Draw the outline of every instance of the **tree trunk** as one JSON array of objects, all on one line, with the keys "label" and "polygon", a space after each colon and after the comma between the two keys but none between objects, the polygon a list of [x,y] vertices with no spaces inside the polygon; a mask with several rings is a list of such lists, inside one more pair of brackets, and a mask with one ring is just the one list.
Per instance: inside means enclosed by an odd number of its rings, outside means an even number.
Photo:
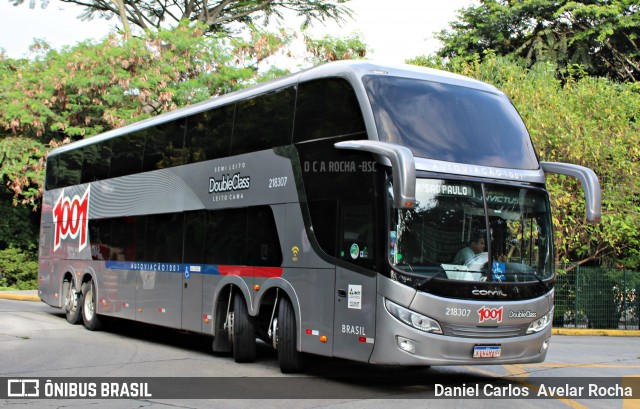
[{"label": "tree trunk", "polygon": [[121,21],[122,21],[124,34],[125,35],[125,39],[129,39],[131,37],[131,33],[126,11],[123,0],[113,0],[118,9]]}]

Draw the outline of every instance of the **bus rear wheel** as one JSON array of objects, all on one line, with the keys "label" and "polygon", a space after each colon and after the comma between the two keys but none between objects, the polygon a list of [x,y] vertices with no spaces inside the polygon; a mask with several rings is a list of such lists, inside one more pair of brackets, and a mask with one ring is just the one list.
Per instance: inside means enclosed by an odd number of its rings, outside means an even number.
[{"label": "bus rear wheel", "polygon": [[240,363],[247,363],[255,361],[256,357],[256,333],[255,322],[249,314],[244,298],[240,295],[236,294],[233,299],[233,311],[230,313],[229,322],[231,326],[230,331],[232,335],[232,346],[234,361]]},{"label": "bus rear wheel", "polygon": [[80,323],[82,319],[81,308],[83,302],[83,298],[82,294],[77,291],[74,284],[72,280],[66,279],[63,284],[64,304],[66,319],[69,323],[75,325]]},{"label": "bus rear wheel", "polygon": [[96,309],[96,294],[94,282],[92,281],[85,282],[82,286],[83,299],[82,306],[82,318],[84,327],[92,331],[98,330],[101,326],[101,322]]},{"label": "bus rear wheel", "polygon": [[301,371],[303,366],[303,357],[302,353],[298,351],[296,346],[297,328],[294,310],[290,300],[284,296],[280,302],[278,312],[277,325],[275,329],[277,355],[280,367],[282,373],[296,373]]}]

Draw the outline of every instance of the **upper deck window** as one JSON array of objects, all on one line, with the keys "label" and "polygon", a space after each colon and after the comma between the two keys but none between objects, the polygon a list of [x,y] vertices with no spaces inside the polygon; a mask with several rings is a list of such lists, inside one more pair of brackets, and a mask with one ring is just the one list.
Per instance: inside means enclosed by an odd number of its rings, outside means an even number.
[{"label": "upper deck window", "polygon": [[360,107],[356,96],[352,87],[347,80],[339,78],[324,78],[299,84],[297,99],[294,132],[294,143],[318,140],[324,138],[355,134],[365,132],[365,127]]},{"label": "upper deck window", "polygon": [[363,80],[373,111],[380,140],[396,143],[408,147],[416,157],[485,166],[520,169],[538,169],[538,163],[527,131],[515,108],[505,96],[470,88],[422,80],[382,76],[365,76]]}]

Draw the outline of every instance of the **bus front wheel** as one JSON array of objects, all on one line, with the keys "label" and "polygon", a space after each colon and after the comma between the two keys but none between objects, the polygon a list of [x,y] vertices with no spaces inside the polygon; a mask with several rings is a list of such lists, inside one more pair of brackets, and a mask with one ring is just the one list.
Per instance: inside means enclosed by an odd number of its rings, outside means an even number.
[{"label": "bus front wheel", "polygon": [[275,330],[276,336],[276,345],[279,364],[282,373],[296,373],[301,371],[303,366],[303,354],[296,349],[297,328],[294,309],[289,298],[283,297],[280,302],[278,311],[277,326]]},{"label": "bus front wheel", "polygon": [[101,326],[101,322],[96,310],[96,299],[97,299],[94,282],[92,281],[87,281],[82,286],[83,301],[82,304],[82,318],[84,327],[92,331],[98,330]]},{"label": "bus front wheel", "polygon": [[255,361],[256,357],[256,333],[255,322],[249,314],[244,298],[240,295],[236,294],[233,299],[233,311],[229,314],[232,314],[229,321],[231,324],[230,332],[232,335],[232,347],[234,360],[239,363],[247,363]]}]

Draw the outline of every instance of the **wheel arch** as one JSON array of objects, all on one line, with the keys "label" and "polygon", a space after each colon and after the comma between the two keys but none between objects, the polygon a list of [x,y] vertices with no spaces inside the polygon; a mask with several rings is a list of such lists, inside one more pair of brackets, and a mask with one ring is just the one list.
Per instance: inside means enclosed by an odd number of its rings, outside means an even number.
[{"label": "wheel arch", "polygon": [[[298,336],[296,342],[298,350],[301,350],[302,344],[302,326],[301,309],[298,295],[295,289],[290,282],[282,278],[272,278],[267,280],[262,284],[260,293],[255,300],[256,306],[255,308],[257,317],[268,315],[270,316],[274,307],[273,302],[275,298],[275,294],[278,293],[278,303],[284,297],[288,298],[293,308],[297,327]],[[277,309],[276,314],[277,317]]]},{"label": "wheel arch", "polygon": [[212,316],[214,320],[213,331],[212,330],[214,337],[217,331],[215,323],[221,318],[217,314],[226,314],[227,303],[229,302],[229,293],[230,289],[241,292],[250,315],[254,316],[255,312],[252,307],[251,296],[251,292],[247,283],[239,276],[226,276],[219,282],[214,291],[212,307]]},{"label": "wheel arch", "polygon": [[64,308],[64,300],[66,296],[65,291],[65,283],[68,279],[79,293],[81,290],[81,284],[77,277],[76,270],[72,265],[68,265],[61,269],[64,273],[60,274],[56,293],[58,294],[57,298],[56,298],[59,308]]},{"label": "wheel arch", "polygon": [[270,297],[272,297],[275,292],[280,291],[280,298],[283,294],[289,298],[294,308],[298,322],[300,315],[300,305],[297,293],[291,283],[285,279],[279,278],[270,278],[261,284],[261,290],[255,298],[254,301],[255,304],[253,308],[256,316],[260,314],[262,308],[266,305],[270,305]]}]

